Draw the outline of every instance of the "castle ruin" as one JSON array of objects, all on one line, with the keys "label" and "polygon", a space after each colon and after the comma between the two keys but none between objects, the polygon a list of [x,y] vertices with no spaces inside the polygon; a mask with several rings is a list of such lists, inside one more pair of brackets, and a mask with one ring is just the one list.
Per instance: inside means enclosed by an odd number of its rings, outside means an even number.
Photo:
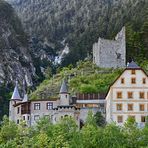
[{"label": "castle ruin", "polygon": [[107,68],[122,68],[126,66],[126,46],[125,31],[125,27],[123,27],[120,32],[116,35],[115,40],[109,40],[101,38],[98,39],[98,42],[93,44],[93,63],[97,65],[98,67]]}]

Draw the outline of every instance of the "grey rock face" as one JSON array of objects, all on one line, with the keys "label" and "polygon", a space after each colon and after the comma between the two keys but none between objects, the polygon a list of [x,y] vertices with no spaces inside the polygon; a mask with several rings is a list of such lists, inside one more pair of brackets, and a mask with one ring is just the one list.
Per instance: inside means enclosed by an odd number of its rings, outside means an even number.
[{"label": "grey rock face", "polygon": [[26,35],[23,31],[21,24],[18,18],[13,10],[10,5],[2,1],[0,3],[0,81],[1,83],[5,82],[7,83],[11,82],[15,82],[17,78],[20,81],[24,80],[24,78],[28,86],[32,86],[33,84],[32,78],[35,77],[35,69],[33,65],[32,59],[29,52],[27,45],[27,39]]}]

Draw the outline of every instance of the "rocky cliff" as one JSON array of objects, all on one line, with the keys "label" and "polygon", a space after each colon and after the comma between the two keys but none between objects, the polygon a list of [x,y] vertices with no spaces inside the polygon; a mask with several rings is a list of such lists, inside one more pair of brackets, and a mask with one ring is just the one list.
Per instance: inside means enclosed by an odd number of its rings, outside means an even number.
[{"label": "rocky cliff", "polygon": [[32,83],[32,78],[35,77],[35,70],[32,59],[31,57],[28,49],[27,36],[24,32],[20,21],[14,11],[12,7],[7,3],[1,0],[0,3],[0,53],[1,51],[0,58],[0,82],[2,83],[6,82],[4,83],[14,82],[16,79],[21,80],[25,79],[29,87],[30,86],[31,86],[33,82]]},{"label": "rocky cliff", "polygon": [[35,84],[39,81],[43,79],[44,72],[47,66],[51,66],[53,56],[54,52],[51,47],[48,46],[48,44],[44,43],[40,40],[35,38],[35,37],[30,36],[24,32],[24,28],[23,28],[20,20],[11,5],[6,2],[2,0],[0,0],[0,53],[1,51],[0,58],[0,82],[3,83],[7,84],[13,82],[13,84],[16,80],[16,79],[20,81],[21,82],[25,79],[26,82],[28,86],[31,86]]}]

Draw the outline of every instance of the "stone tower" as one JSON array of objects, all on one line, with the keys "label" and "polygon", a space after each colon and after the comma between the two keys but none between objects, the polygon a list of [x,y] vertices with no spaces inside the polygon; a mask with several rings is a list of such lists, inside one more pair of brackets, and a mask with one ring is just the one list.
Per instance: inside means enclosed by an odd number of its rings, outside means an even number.
[{"label": "stone tower", "polygon": [[60,105],[69,105],[70,95],[69,96],[67,85],[65,80],[63,80],[63,82],[61,86],[60,93]]},{"label": "stone tower", "polygon": [[98,67],[107,68],[122,68],[126,66],[126,46],[125,31],[125,27],[123,27],[120,32],[116,35],[115,40],[109,40],[101,38],[98,39],[98,42],[93,44],[93,63],[97,65]]},{"label": "stone tower", "polygon": [[16,114],[14,105],[17,103],[21,102],[22,101],[22,97],[21,99],[18,89],[18,83],[17,81],[12,95],[11,99],[9,103],[9,119],[15,121]]}]

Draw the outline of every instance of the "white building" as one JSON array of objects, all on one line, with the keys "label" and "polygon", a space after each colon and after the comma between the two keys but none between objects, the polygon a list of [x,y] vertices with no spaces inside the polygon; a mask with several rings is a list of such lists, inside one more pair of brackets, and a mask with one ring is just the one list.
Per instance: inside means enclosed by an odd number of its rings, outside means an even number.
[{"label": "white building", "polygon": [[117,123],[118,125],[122,125],[126,121],[129,116],[133,117],[140,127],[144,125],[146,118],[147,115],[148,117],[148,76],[143,69],[138,66],[135,62],[131,62],[127,67],[122,73],[110,87],[109,91],[106,97],[106,119],[108,123],[112,122],[113,121]]}]

